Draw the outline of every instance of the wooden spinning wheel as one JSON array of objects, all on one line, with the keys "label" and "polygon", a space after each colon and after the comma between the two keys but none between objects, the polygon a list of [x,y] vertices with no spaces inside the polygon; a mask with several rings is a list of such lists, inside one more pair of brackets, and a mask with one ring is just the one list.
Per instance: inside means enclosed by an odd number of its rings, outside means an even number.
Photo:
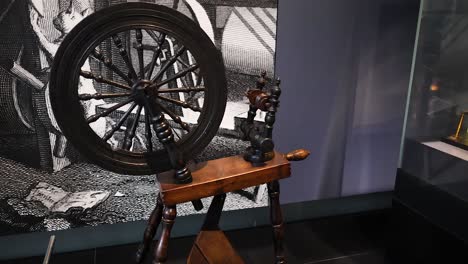
[{"label": "wooden spinning wheel", "polygon": [[[197,211],[204,207],[199,199],[215,196],[204,225],[188,259],[188,263],[242,263],[218,226],[219,219],[227,192],[267,183],[271,208],[271,217],[274,231],[276,263],[285,263],[282,244],[283,224],[279,198],[279,180],[290,176],[290,160],[301,160],[307,157],[308,151],[301,151],[283,155],[273,151],[272,132],[281,92],[278,81],[269,93],[262,91],[264,81],[257,83],[257,90],[249,93],[250,109],[246,124],[242,126],[245,140],[250,140],[251,146],[244,157],[235,156],[192,165],[193,176],[185,162],[204,149],[215,135],[222,121],[227,99],[227,88],[224,65],[221,55],[205,32],[192,20],[175,10],[159,5],[140,3],[127,3],[100,10],[83,20],[67,35],[56,54],[50,80],[50,98],[54,114],[62,132],[74,146],[92,162],[112,171],[130,174],[145,174],[158,173],[160,192],[136,257],[137,264],[143,261],[158,227],[162,223],[161,237],[157,243],[154,263],[166,262],[170,233],[176,217],[177,204],[191,201]],[[265,128],[260,131],[254,125],[256,110],[266,111]]]},{"label": "wooden spinning wheel", "polygon": [[[140,3],[128,3],[110,7],[92,14],[76,26],[66,37],[56,55],[50,80],[50,94],[53,111],[61,130],[71,143],[92,162],[115,172],[140,175],[164,171],[171,168],[171,159],[167,145],[178,149],[181,158],[188,159],[203,150],[215,135],[223,117],[227,98],[226,79],[221,55],[205,32],[193,21],[177,11],[160,5]],[[164,118],[169,126],[157,122]]]}]

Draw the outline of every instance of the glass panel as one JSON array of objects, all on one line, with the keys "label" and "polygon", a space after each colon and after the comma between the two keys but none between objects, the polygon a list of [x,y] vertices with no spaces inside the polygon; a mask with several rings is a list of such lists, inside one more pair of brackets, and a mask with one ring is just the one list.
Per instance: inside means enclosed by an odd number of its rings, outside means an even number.
[{"label": "glass panel", "polygon": [[464,117],[468,109],[468,47],[468,2],[453,0],[427,0],[423,2],[420,15],[410,88],[406,118],[405,135],[401,166],[405,171],[430,183],[438,186],[453,194],[468,200],[468,193],[464,192],[464,183],[468,187],[468,126],[468,120]]}]

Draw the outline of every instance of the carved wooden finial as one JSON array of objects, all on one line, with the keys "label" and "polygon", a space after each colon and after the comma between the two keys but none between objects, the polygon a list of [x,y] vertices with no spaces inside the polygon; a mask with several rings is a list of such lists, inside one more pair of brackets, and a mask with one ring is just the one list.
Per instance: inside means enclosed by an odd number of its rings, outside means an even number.
[{"label": "carved wooden finial", "polygon": [[279,78],[277,78],[275,84],[271,89],[271,91],[270,91],[272,96],[275,97],[276,100],[278,100],[282,92],[280,87],[281,81]]},{"label": "carved wooden finial", "polygon": [[306,159],[310,154],[311,153],[307,150],[303,149],[300,149],[289,152],[285,156],[288,161],[300,161]]}]

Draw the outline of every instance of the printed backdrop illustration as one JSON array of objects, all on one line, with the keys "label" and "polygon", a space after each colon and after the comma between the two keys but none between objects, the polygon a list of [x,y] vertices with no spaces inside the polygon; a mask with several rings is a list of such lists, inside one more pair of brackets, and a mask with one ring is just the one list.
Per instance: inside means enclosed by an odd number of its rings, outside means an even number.
[{"label": "printed backdrop illustration", "polygon": [[[23,232],[60,230],[76,227],[134,221],[147,219],[154,205],[158,189],[155,175],[138,176],[122,175],[108,171],[88,162],[69,144],[57,125],[50,106],[48,82],[53,59],[60,44],[73,27],[93,12],[112,5],[138,1],[112,0],[0,0],[0,116],[0,181],[2,188],[0,192],[0,236]],[[223,120],[217,135],[204,151],[196,158],[197,162],[241,153],[249,144],[239,139],[238,125],[245,116],[249,108],[243,92],[254,86],[260,72],[266,71],[268,76],[274,76],[277,10],[277,0],[142,0],[176,9],[199,24],[223,55],[228,83],[228,102]],[[263,206],[267,204],[264,185],[227,195],[226,208],[230,210]],[[86,112],[94,113],[107,106],[105,101],[84,105]],[[80,89],[97,92],[101,88],[97,82],[80,82]],[[196,213],[190,204],[178,206],[178,215],[184,215]],[[162,53],[169,56],[175,51],[167,46]],[[181,110],[181,114],[188,123],[192,116]],[[113,54],[111,50],[101,47],[102,53]],[[108,122],[116,122],[111,115]],[[135,142],[144,140],[135,136]],[[205,206],[209,203],[209,199],[204,199]]]}]

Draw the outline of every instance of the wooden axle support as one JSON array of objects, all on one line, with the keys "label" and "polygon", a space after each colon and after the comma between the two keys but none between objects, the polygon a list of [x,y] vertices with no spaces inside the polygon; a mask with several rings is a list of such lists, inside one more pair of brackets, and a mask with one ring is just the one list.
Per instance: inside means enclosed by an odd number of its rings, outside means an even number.
[{"label": "wooden axle support", "polygon": [[244,160],[243,156],[234,156],[197,164],[190,168],[192,172],[193,182],[186,184],[178,184],[174,178],[174,171],[168,171],[157,176],[161,186],[157,201],[156,206],[149,219],[148,225],[145,231],[143,241],[137,253],[136,262],[142,264],[159,225],[162,221],[162,229],[161,236],[155,247],[153,264],[166,262],[169,243],[170,233],[176,218],[176,205],[182,203],[207,197],[214,196],[203,225],[197,237],[187,261],[190,264],[244,263],[221,230],[218,225],[227,192],[230,192],[267,183],[270,205],[270,214],[273,231],[275,258],[275,263],[286,263],[282,243],[284,232],[282,215],[279,198],[280,192],[279,180],[290,176],[290,161],[303,160],[310,154],[305,150],[297,150],[284,155],[276,152],[272,160],[268,161],[262,166],[255,166]]}]

